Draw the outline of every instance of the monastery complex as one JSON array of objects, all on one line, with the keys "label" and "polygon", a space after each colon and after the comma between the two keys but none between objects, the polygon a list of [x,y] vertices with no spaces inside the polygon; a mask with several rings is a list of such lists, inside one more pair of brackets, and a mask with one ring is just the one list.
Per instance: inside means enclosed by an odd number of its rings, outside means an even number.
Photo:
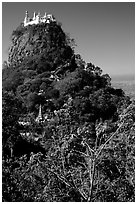
[{"label": "monastery complex", "polygon": [[24,21],[24,25],[25,27],[29,25],[37,24],[42,23],[46,23],[55,22],[56,20],[52,14],[46,14],[46,12],[44,16],[42,16],[40,15],[40,11],[37,15],[34,11],[33,18],[30,18],[28,14],[28,11],[26,11],[26,13]]}]

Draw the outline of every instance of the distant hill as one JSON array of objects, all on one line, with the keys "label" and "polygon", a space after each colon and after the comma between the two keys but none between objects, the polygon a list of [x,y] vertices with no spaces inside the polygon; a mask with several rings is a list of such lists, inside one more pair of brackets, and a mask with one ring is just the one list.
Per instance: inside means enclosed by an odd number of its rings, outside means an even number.
[{"label": "distant hill", "polygon": [[135,79],[135,75],[131,74],[129,75],[111,75],[112,82],[119,81],[134,81]]},{"label": "distant hill", "polygon": [[131,97],[131,98],[135,98],[135,76],[133,75],[125,75],[121,76],[112,76],[112,86],[116,88],[120,88],[124,90],[125,94]]}]

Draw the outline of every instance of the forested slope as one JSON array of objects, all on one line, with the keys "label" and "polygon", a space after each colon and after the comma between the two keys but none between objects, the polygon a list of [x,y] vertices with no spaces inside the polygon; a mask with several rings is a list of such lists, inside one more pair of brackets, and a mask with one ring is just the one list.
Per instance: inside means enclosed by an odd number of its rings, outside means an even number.
[{"label": "forested slope", "polygon": [[[12,45],[9,52],[9,61],[3,65],[3,128],[3,201],[29,202],[40,201],[42,202],[61,201],[104,201],[120,202],[127,201],[134,201],[134,111],[134,101],[130,100],[121,89],[116,89],[111,86],[111,79],[108,74],[104,74],[102,69],[90,62],[86,63],[80,56],[75,54],[74,45],[74,40],[69,38],[62,29],[60,24],[52,21],[49,25],[43,23],[25,27],[21,24],[12,34]],[[35,121],[41,104],[43,120],[39,122]],[[27,121],[29,125],[21,125],[20,121]]]}]

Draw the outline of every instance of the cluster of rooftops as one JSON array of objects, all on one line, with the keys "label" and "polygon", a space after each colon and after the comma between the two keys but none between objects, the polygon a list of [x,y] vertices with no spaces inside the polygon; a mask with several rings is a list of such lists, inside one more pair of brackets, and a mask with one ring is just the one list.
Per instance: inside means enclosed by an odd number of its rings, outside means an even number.
[{"label": "cluster of rooftops", "polygon": [[24,25],[25,27],[29,25],[37,24],[42,23],[47,23],[47,24],[51,22],[55,22],[56,21],[55,17],[51,14],[49,14],[45,13],[44,16],[41,16],[40,12],[38,13],[34,12],[33,14],[33,18],[30,18],[27,10],[26,13],[24,20]]}]

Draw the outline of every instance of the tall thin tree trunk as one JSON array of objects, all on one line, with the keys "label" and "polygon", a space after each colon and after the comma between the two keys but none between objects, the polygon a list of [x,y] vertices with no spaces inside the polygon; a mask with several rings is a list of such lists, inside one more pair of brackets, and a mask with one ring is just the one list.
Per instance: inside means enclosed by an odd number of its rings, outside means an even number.
[{"label": "tall thin tree trunk", "polygon": [[92,171],[90,167],[90,186],[89,193],[88,202],[91,202],[92,201],[93,191],[93,186],[95,173],[95,169],[96,159],[93,159],[92,167]]},{"label": "tall thin tree trunk", "polygon": [[12,147],[10,148],[11,158],[13,157],[13,148]]}]

